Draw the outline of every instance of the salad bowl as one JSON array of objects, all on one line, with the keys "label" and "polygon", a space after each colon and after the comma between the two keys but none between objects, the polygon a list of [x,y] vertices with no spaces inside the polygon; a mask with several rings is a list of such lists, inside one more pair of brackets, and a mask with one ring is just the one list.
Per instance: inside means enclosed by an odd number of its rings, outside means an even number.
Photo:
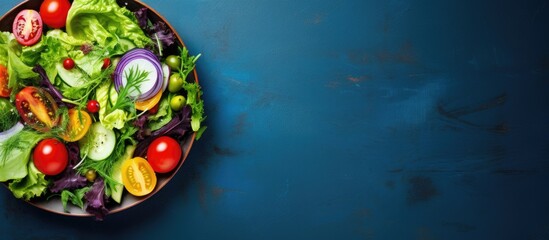
[{"label": "salad bowl", "polygon": [[[144,196],[139,197],[131,194],[124,190],[121,202],[108,205],[108,214],[116,213],[130,208],[137,205],[150,198],[164,187],[177,173],[185,161],[196,138],[196,132],[188,131],[180,140],[179,144],[182,150],[181,158],[174,170],[167,173],[157,173],[157,184],[152,192]],[[177,55],[179,50],[185,46],[181,38],[165,18],[159,13],[144,3],[137,0],[117,0],[118,6],[124,7],[133,12],[145,8],[148,10],[148,17],[151,22],[164,22],[169,29],[175,36],[175,44],[170,45],[164,49],[165,55],[173,54]],[[26,201],[30,204],[40,209],[57,214],[79,217],[95,216],[91,213],[87,212],[83,209],[73,205],[69,204],[64,209],[60,197],[39,197]],[[12,24],[18,13],[25,9],[33,9],[38,11],[43,0],[27,0],[22,2],[6,13],[0,19],[0,31],[12,31]],[[187,82],[194,82],[198,83],[198,78],[195,68],[187,77]]]}]

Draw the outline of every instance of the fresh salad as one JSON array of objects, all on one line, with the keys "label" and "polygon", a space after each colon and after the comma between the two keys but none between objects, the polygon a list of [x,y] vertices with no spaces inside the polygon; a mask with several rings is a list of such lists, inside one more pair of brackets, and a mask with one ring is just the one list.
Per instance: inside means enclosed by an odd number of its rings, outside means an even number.
[{"label": "fresh salad", "polygon": [[16,15],[11,32],[0,32],[0,181],[6,184],[15,197],[30,201],[60,198],[66,212],[70,203],[103,220],[111,207],[121,203],[125,191],[137,197],[150,194],[156,188],[157,176],[175,171],[183,156],[181,142],[186,137],[200,138],[205,128],[202,123],[205,118],[200,85],[189,75],[194,73],[195,64],[200,55],[191,56],[186,48],[178,45],[176,36],[164,22],[152,22],[145,7],[134,12],[112,0],[44,0],[39,9],[24,9]]}]

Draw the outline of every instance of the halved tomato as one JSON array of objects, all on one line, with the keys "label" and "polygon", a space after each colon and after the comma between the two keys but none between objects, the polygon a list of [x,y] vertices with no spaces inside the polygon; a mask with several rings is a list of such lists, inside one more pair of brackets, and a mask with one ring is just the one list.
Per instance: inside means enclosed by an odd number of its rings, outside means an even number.
[{"label": "halved tomato", "polygon": [[123,184],[130,194],[137,196],[143,196],[148,194],[152,192],[156,186],[157,180],[156,175],[152,168],[146,159],[139,157],[135,157],[135,158],[124,160],[121,167],[122,171],[122,180]]},{"label": "halved tomato", "polygon": [[68,122],[66,130],[62,133],[61,133],[59,137],[68,142],[74,142],[79,140],[83,138],[88,131],[92,123],[91,116],[86,112],[81,110],[73,109],[69,109],[68,114]]},{"label": "halved tomato", "polygon": [[9,97],[11,93],[11,89],[8,88],[8,84],[9,80],[8,71],[5,65],[0,64],[0,97]]},{"label": "halved tomato", "polygon": [[42,34],[43,28],[42,18],[38,12],[34,10],[30,9],[25,9],[18,13],[13,23],[12,31],[16,39],[21,45],[28,46],[32,45],[39,41]]},{"label": "halved tomato", "polygon": [[29,126],[41,132],[46,132],[58,124],[59,118],[56,112],[58,108],[57,105],[50,94],[43,89],[32,86],[27,86],[17,93],[15,99],[15,105],[23,121]]},{"label": "halved tomato", "polygon": [[149,99],[142,101],[136,101],[135,104],[136,109],[139,110],[143,111],[150,110],[156,106],[160,101],[162,96],[162,91],[159,91],[156,95]]}]

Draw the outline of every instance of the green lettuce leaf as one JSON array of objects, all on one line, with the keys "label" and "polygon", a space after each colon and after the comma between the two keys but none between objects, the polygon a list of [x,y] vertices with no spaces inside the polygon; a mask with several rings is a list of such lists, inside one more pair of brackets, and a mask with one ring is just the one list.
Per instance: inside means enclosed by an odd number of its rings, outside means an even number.
[{"label": "green lettuce leaf", "polygon": [[121,47],[119,43],[121,39],[127,40],[132,42],[138,47],[142,47],[153,42],[145,34],[138,24],[134,14],[126,8],[122,8],[117,4],[116,0],[75,0],[72,5],[68,13],[66,29],[68,34],[78,39],[91,40],[98,43],[98,45],[108,48],[116,49]]},{"label": "green lettuce leaf", "polygon": [[36,79],[39,75],[33,71],[32,72],[32,67],[27,65],[22,61],[20,57],[22,49],[15,39],[12,34],[8,37],[7,48],[8,57],[7,61],[8,75],[9,76],[8,87],[14,89],[18,89],[20,84],[24,84],[27,80],[32,79]]},{"label": "green lettuce leaf", "polygon": [[8,58],[8,45],[11,34],[10,32],[0,32],[0,64],[7,66]]},{"label": "green lettuce leaf", "polygon": [[126,112],[120,109],[116,109],[102,118],[100,116],[100,121],[105,128],[111,129],[115,128],[118,129],[122,129],[127,121],[130,120],[129,114]]},{"label": "green lettuce leaf", "polygon": [[158,112],[154,115],[149,116],[148,121],[148,127],[153,131],[157,130],[161,128],[165,125],[172,120],[172,110],[169,103],[169,98],[165,97],[161,100],[158,110]]},{"label": "green lettuce leaf", "polygon": [[120,109],[111,110],[112,103],[116,102],[118,95],[113,85],[108,82],[105,82],[96,89],[96,99],[99,103],[101,107],[99,111],[99,119],[102,125],[106,128],[111,129],[115,128],[118,129],[122,129],[127,121],[131,120],[130,114]]},{"label": "green lettuce leaf", "polygon": [[5,141],[0,142],[0,182],[4,182],[8,180],[24,178],[27,174],[27,164],[30,159],[30,155],[33,148],[38,142],[44,138],[44,136],[32,130],[23,130]]},{"label": "green lettuce leaf", "polygon": [[[101,70],[103,55],[97,51],[95,51],[91,54],[85,55],[80,48],[84,45],[91,44],[89,41],[77,39],[58,29],[48,31],[43,37],[41,41],[32,46],[22,48],[21,59],[27,66],[32,66],[39,64],[45,69],[49,79],[53,82],[55,80],[58,72],[56,65],[68,57],[72,58],[76,62],[78,67],[85,71],[88,75],[93,76],[100,74]],[[97,61],[101,61],[101,65],[97,66]],[[59,85],[54,82],[54,84]]]},{"label": "green lettuce leaf", "polygon": [[33,163],[29,161],[28,166],[28,173],[25,177],[21,179],[17,179],[13,181],[9,184],[9,188],[12,192],[16,198],[21,198],[28,201],[32,198],[41,196],[46,191],[49,181],[45,179],[45,175],[37,170]]}]

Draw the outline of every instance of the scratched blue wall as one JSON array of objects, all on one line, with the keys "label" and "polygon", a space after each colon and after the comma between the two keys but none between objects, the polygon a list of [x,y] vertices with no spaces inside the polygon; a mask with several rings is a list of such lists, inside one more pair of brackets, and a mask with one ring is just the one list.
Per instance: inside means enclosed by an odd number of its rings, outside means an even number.
[{"label": "scratched blue wall", "polygon": [[[148,4],[163,14],[176,28],[192,52],[204,54],[197,64],[206,103],[209,127],[202,140],[196,143],[186,163],[171,183],[157,195],[137,207],[107,217],[105,222],[58,216],[43,212],[13,198],[6,189],[0,196],[0,232],[12,239],[57,239],[142,238],[179,236],[189,239],[549,239],[549,112],[547,108],[549,103],[549,3],[545,1],[435,1],[405,0],[373,1],[281,0],[277,1],[217,0],[147,1]],[[9,0],[0,5],[0,11],[4,13],[19,1]]]}]

